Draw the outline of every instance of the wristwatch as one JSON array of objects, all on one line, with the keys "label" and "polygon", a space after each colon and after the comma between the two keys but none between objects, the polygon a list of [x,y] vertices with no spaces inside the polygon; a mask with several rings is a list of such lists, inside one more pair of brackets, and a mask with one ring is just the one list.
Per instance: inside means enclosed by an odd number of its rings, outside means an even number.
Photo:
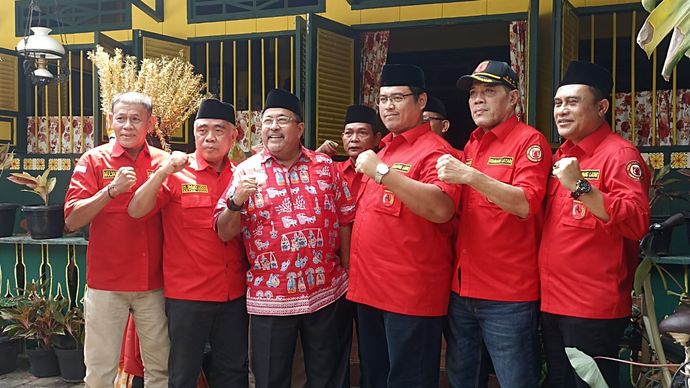
[{"label": "wristwatch", "polygon": [[235,212],[244,210],[243,209],[243,205],[238,205],[234,202],[234,198],[233,197],[229,197],[227,201],[227,208],[231,211],[235,211]]},{"label": "wristwatch", "polygon": [[590,192],[592,188],[591,184],[585,179],[581,179],[576,182],[576,187],[575,191],[571,192],[571,196],[573,199],[577,199],[582,195]]},{"label": "wristwatch", "polygon": [[387,165],[383,163],[379,163],[376,167],[376,173],[374,177],[374,179],[377,184],[381,184],[381,181],[384,176],[389,173],[390,169]]}]

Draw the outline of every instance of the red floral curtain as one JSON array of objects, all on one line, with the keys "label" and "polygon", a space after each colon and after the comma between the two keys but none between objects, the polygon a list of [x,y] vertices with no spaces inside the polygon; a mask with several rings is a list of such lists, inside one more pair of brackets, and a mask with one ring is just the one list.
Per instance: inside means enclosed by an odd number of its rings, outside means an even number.
[{"label": "red floral curtain", "polygon": [[361,34],[361,72],[362,76],[361,83],[361,103],[368,106],[375,108],[376,104],[375,100],[380,86],[380,80],[382,69],[386,62],[389,44],[390,31],[374,31],[372,32],[365,32]]},{"label": "red floral curtain", "polygon": [[635,93],[635,121],[633,129],[632,116],[632,94],[625,92],[620,92],[615,94],[614,130],[637,146],[646,146],[657,145],[661,146],[678,145],[690,145],[690,89],[678,89],[676,99],[676,134],[674,142],[673,129],[673,103],[671,90],[657,90],[656,95],[657,106],[656,111],[656,131],[653,131],[652,110],[652,91],[641,91]]},{"label": "red floral curtain", "polygon": [[516,113],[519,119],[524,121],[524,107],[523,102],[525,101],[526,85],[527,49],[527,42],[526,38],[527,34],[527,21],[523,20],[518,21],[514,21],[510,23],[510,32],[509,36],[510,48],[510,59],[511,65],[518,77],[519,84],[520,98],[516,108]]}]

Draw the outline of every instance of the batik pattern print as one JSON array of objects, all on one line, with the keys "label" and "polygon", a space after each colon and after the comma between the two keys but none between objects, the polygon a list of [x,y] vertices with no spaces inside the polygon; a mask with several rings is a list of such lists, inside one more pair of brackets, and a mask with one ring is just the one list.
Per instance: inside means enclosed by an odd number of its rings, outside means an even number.
[{"label": "batik pattern print", "polygon": [[290,315],[310,313],[331,303],[344,294],[347,287],[347,276],[336,253],[339,248],[340,224],[351,222],[354,212],[354,199],[346,183],[329,157],[304,149],[301,157],[288,169],[263,152],[255,155],[239,165],[234,175],[235,179],[228,193],[233,196],[241,175],[255,176],[260,188],[249,198],[242,213],[242,234],[250,266],[247,276],[247,306],[249,314],[274,315]]}]

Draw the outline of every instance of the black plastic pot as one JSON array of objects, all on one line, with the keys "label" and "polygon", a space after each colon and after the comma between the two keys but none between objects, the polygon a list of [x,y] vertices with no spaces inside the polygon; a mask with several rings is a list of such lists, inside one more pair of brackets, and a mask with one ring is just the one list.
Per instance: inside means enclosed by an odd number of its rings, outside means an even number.
[{"label": "black plastic pot", "polygon": [[4,237],[11,236],[14,230],[16,211],[19,205],[14,203],[0,203],[0,237]]},{"label": "black plastic pot", "polygon": [[75,383],[82,382],[85,375],[86,367],[85,369],[83,349],[57,349],[56,347],[55,351],[59,364],[61,378],[66,382],[73,382]]},{"label": "black plastic pot", "polygon": [[[652,249],[656,254],[660,256],[669,255],[672,237],[673,227],[665,230],[658,233],[655,237],[652,243]],[[651,223],[660,223],[666,220],[669,216],[652,216],[650,220]]]},{"label": "black plastic pot", "polygon": [[12,340],[8,337],[4,336],[0,336],[0,375],[3,374],[9,373],[15,370],[17,366],[17,358],[19,351],[19,341],[15,340]]},{"label": "black plastic pot", "polygon": [[30,236],[34,239],[45,239],[62,237],[64,229],[64,212],[63,205],[59,204],[51,205],[22,206],[22,210],[27,220],[28,228]]},{"label": "black plastic pot", "polygon": [[57,358],[54,349],[42,349],[27,349],[26,353],[28,355],[30,366],[30,373],[36,377],[48,377],[60,375],[60,370]]}]

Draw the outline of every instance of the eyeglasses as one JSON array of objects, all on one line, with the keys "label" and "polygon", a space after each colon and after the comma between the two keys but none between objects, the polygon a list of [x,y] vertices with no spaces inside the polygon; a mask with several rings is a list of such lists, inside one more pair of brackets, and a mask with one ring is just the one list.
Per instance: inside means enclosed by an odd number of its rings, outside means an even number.
[{"label": "eyeglasses", "polygon": [[268,127],[272,126],[274,122],[280,127],[284,127],[288,125],[291,121],[295,121],[297,120],[293,117],[283,116],[278,116],[278,117],[274,119],[275,118],[268,117],[262,120],[262,126],[267,127]]},{"label": "eyeglasses", "polygon": [[430,121],[435,120],[441,121],[446,120],[446,119],[442,117],[438,117],[424,116],[422,119],[423,122],[425,123]]},{"label": "eyeglasses", "polygon": [[393,94],[389,96],[384,95],[380,95],[377,100],[379,104],[380,105],[384,105],[391,101],[396,104],[398,104],[402,102],[406,96],[410,96],[415,94],[414,93],[410,93],[406,94],[399,93],[397,94]]}]

